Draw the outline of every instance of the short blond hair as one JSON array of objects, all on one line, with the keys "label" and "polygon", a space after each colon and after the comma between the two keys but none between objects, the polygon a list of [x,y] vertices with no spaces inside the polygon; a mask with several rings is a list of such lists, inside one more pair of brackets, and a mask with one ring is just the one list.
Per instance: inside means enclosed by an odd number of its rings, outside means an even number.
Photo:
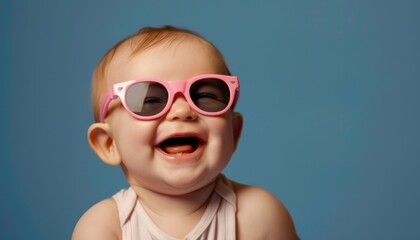
[{"label": "short blond hair", "polygon": [[220,74],[231,75],[226,63],[220,51],[210,42],[200,35],[192,31],[167,25],[159,28],[148,27],[140,29],[137,33],[133,34],[122,40],[112,47],[101,59],[94,70],[92,82],[91,95],[91,99],[93,107],[93,114],[95,122],[99,122],[99,115],[102,99],[109,86],[108,85],[106,80],[107,70],[113,58],[121,46],[129,44],[132,49],[132,52],[130,56],[134,56],[147,49],[164,43],[170,43],[174,41],[182,41],[188,39],[196,39],[203,43],[206,48],[213,54],[215,62],[220,72]]}]

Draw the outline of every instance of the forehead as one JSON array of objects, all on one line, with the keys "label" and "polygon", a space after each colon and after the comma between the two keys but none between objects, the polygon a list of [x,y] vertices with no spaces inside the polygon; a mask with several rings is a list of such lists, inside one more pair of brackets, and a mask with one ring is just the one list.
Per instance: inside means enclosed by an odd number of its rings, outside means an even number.
[{"label": "forehead", "polygon": [[112,84],[143,77],[154,77],[169,80],[182,80],[190,78],[196,75],[210,73],[220,73],[219,69],[214,51],[203,42],[197,39],[188,39],[180,41],[175,41],[162,43],[141,51],[137,54],[133,54],[133,48],[128,44],[123,45],[116,53],[108,68],[107,75],[108,83]]}]

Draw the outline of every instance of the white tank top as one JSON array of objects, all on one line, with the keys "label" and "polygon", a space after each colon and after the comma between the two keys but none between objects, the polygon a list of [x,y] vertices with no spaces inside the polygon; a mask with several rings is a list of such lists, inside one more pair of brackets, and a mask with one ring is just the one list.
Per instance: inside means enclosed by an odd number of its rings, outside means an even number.
[{"label": "white tank top", "polygon": [[[236,196],[228,179],[220,175],[217,180],[214,192],[212,194],[208,205],[201,219],[193,229],[183,240],[236,240]],[[170,236],[158,228],[146,211],[138,199],[134,190],[130,187],[129,189],[123,189],[112,197],[116,201],[119,213],[119,218],[122,230],[122,240],[180,240]]]}]

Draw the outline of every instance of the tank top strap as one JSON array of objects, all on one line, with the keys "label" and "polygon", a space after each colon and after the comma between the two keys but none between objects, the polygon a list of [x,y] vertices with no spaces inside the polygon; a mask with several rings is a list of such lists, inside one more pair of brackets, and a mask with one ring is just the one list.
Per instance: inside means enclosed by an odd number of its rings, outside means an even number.
[{"label": "tank top strap", "polygon": [[[138,240],[136,239],[152,240],[146,235],[145,237],[143,232],[141,232],[140,224],[140,217],[135,213],[138,203],[137,199],[137,195],[131,187],[127,189],[123,189],[119,192],[114,195],[113,198],[116,202],[119,212],[119,216],[120,224],[122,232],[122,240]],[[142,238],[138,237],[142,236]]]},{"label": "tank top strap", "polygon": [[120,225],[123,226],[127,221],[130,217],[133,212],[137,199],[137,195],[134,190],[130,187],[130,188],[121,190],[112,197],[115,201],[117,205],[119,211],[119,215]]},{"label": "tank top strap", "polygon": [[225,201],[222,201],[218,213],[217,220],[218,224],[217,228],[219,232],[217,236],[213,239],[217,239],[236,240],[236,221],[237,203],[237,199],[231,183],[224,175],[220,174],[216,185],[215,192]]},{"label": "tank top strap", "polygon": [[234,210],[236,214],[237,208],[237,200],[235,192],[234,193],[232,184],[228,178],[227,178],[222,174],[220,174],[217,180],[217,184],[216,185],[215,190],[223,199],[227,201]]}]

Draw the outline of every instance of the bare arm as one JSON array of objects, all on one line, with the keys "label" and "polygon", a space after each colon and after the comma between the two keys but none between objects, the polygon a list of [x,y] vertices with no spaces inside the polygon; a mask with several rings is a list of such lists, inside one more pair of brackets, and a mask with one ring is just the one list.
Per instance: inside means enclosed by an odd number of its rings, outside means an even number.
[{"label": "bare arm", "polygon": [[118,210],[115,201],[112,199],[107,199],[98,203],[88,210],[80,219],[76,225],[72,236],[72,240],[117,240],[121,239],[121,230],[119,222],[118,214]]},{"label": "bare arm", "polygon": [[263,189],[234,183],[234,189],[236,193],[238,201],[237,226],[238,239],[242,240],[253,239],[278,240],[292,240],[299,239],[296,233],[294,225],[291,217],[287,210],[279,200],[270,193]]}]

